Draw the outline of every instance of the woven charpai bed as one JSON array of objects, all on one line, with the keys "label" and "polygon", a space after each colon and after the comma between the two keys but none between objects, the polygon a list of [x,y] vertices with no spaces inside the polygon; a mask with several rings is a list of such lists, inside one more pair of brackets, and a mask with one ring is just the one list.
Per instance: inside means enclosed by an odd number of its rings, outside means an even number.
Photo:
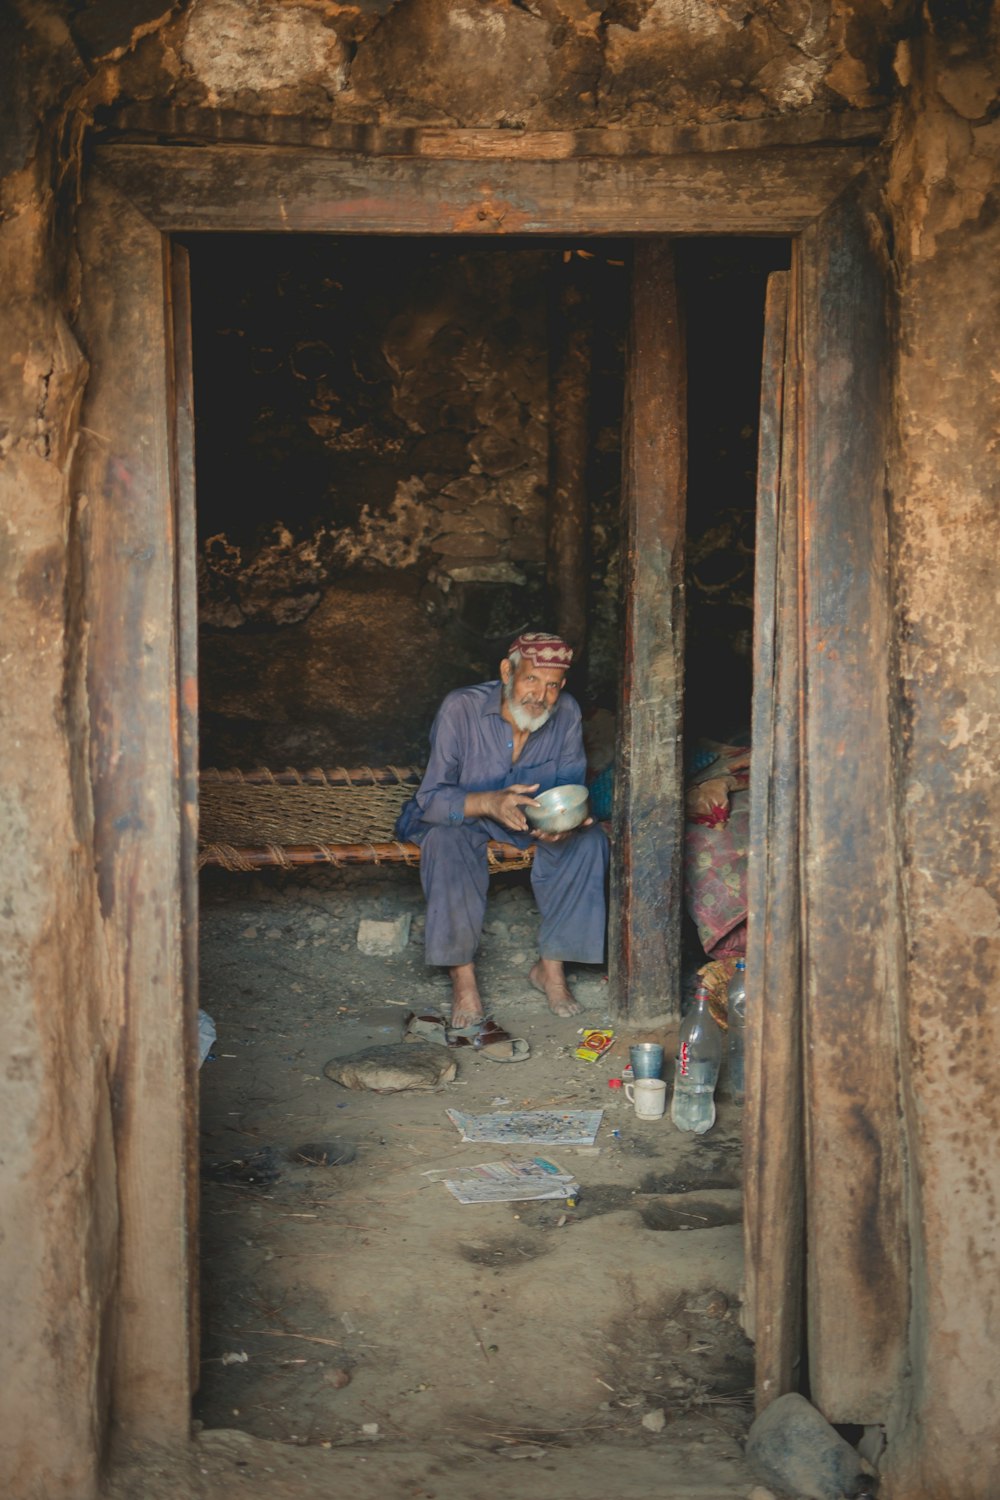
[{"label": "woven charpai bed", "polygon": [[[323,864],[341,865],[399,863],[415,866],[420,862],[420,846],[396,839],[394,829],[400,809],[420,783],[422,772],[416,767],[390,766],[278,771],[205,769],[200,774],[199,867],[216,866],[232,871]],[[529,867],[534,850],[522,850],[513,845],[491,842],[488,847],[490,873]]]}]

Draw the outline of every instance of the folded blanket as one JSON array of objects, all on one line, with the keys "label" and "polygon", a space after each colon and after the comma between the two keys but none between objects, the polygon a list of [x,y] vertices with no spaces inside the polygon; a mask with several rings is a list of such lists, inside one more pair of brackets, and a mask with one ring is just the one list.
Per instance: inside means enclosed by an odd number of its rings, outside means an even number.
[{"label": "folded blanket", "polygon": [[[747,911],[747,870],[749,827],[749,790],[738,790],[731,793],[729,816],[725,822],[714,824],[688,822],[685,829],[685,889],[687,906],[706,954],[721,957],[716,951],[726,938],[745,922]],[[740,947],[726,946],[725,952],[744,951],[745,939]]]}]

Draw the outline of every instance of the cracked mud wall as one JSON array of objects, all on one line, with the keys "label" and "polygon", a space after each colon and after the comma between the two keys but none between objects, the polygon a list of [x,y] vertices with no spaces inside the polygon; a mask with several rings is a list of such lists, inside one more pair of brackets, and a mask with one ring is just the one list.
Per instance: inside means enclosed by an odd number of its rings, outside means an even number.
[{"label": "cracked mud wall", "polygon": [[892,477],[894,566],[897,590],[901,751],[899,824],[902,837],[901,885],[907,924],[905,1038],[908,1072],[915,1255],[912,1420],[891,1451],[894,1496],[983,1500],[995,1494],[1000,1445],[1000,1247],[996,1231],[1000,1177],[1000,851],[997,840],[998,779],[994,746],[1000,726],[1000,464],[1000,15],[996,7],[937,4],[923,45],[902,48],[896,63],[906,95],[888,183],[896,238],[901,314],[897,395],[898,449]]},{"label": "cracked mud wall", "polygon": [[0,325],[4,355],[0,368],[0,579],[3,625],[0,659],[4,757],[0,812],[4,889],[0,896],[0,1111],[4,1145],[0,1160],[0,1299],[5,1310],[4,1378],[0,1386],[0,1490],[21,1500],[57,1500],[91,1494],[104,1435],[114,1332],[117,1217],[111,1097],[119,1017],[96,899],[82,673],[86,624],[73,542],[75,519],[71,477],[87,363],[71,331],[75,276],[70,225],[78,186],[82,129],[101,93],[57,14],[45,11],[24,26],[7,12],[0,27],[0,96],[5,116],[0,141]]}]

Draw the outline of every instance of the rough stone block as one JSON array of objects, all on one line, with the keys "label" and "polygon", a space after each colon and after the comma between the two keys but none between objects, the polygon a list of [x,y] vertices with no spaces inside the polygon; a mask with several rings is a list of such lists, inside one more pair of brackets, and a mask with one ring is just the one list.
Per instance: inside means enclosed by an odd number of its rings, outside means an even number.
[{"label": "rough stone block", "polygon": [[362,919],[359,925],[357,940],[358,949],[367,956],[384,957],[403,952],[408,945],[411,919],[408,913],[391,920]]},{"label": "rough stone block", "polygon": [[272,96],[283,87],[319,83],[329,95],[343,89],[347,80],[347,51],[321,11],[304,4],[277,4],[270,0],[203,0],[192,10],[181,52],[185,63],[205,89],[209,105],[232,104],[243,91]]},{"label": "rough stone block", "polygon": [[754,1422],[748,1437],[746,1454],[755,1471],[771,1489],[807,1500],[848,1500],[859,1492],[868,1467],[853,1447],[847,1443],[812,1405],[798,1394],[789,1393],[774,1400]]}]

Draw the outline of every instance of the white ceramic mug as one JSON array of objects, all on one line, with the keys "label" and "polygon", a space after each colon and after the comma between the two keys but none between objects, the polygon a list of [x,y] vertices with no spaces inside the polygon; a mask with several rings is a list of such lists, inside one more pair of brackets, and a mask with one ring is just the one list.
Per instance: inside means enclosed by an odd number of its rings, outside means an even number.
[{"label": "white ceramic mug", "polygon": [[625,1085],[626,1096],[633,1105],[636,1114],[639,1118],[660,1119],[665,1113],[666,1081],[659,1079],[637,1079]]}]

